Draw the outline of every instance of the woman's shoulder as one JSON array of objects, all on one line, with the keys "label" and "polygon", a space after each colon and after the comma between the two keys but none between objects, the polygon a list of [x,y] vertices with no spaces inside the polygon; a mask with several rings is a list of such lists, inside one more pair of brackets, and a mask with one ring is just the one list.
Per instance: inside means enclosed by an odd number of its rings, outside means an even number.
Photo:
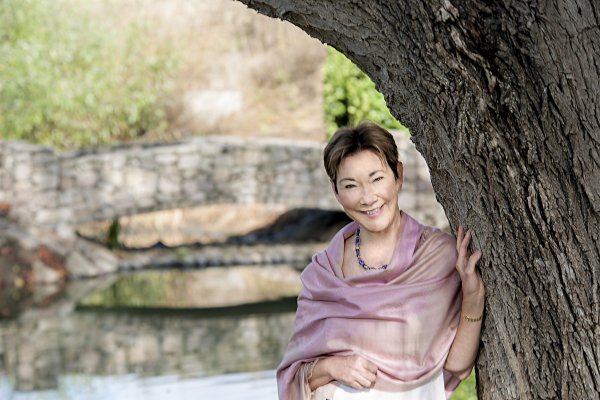
[{"label": "woman's shoulder", "polygon": [[433,249],[444,250],[455,250],[456,246],[456,240],[454,236],[436,227],[422,224],[422,228],[415,250],[417,250],[426,244]]},{"label": "woman's shoulder", "polygon": [[335,273],[336,268],[341,268],[344,256],[345,246],[345,241],[350,237],[356,229],[357,224],[353,221],[343,227],[336,233],[328,244],[323,248],[314,253],[309,264],[304,269],[303,274],[307,274],[322,270],[325,270],[331,273]]},{"label": "woman's shoulder", "polygon": [[428,260],[438,266],[438,273],[440,268],[449,272],[455,271],[455,264],[457,255],[456,244],[456,239],[450,234],[443,231],[438,228],[430,226],[424,226],[421,232],[421,236],[415,248],[414,255],[415,259]]}]

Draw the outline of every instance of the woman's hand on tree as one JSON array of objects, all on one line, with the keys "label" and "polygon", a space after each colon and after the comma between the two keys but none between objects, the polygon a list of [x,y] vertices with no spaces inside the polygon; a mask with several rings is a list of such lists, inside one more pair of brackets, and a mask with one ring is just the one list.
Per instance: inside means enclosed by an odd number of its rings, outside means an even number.
[{"label": "woman's hand on tree", "polygon": [[327,368],[330,375],[334,380],[347,385],[358,390],[371,387],[375,383],[378,367],[373,363],[358,355],[352,355],[348,356],[332,356],[322,360],[327,363]]},{"label": "woman's hand on tree", "polygon": [[456,268],[462,280],[462,284],[463,296],[467,298],[478,297],[484,296],[485,290],[482,278],[476,267],[476,265],[482,255],[481,250],[471,254],[468,249],[472,234],[470,230],[465,233],[462,225],[458,227],[456,247],[458,254]]},{"label": "woman's hand on tree", "polygon": [[457,233],[456,247],[458,254],[456,268],[462,280],[462,289],[463,295],[460,320],[457,331],[445,362],[445,369],[461,379],[467,378],[475,362],[479,347],[480,339],[480,333],[485,302],[485,288],[480,274],[476,266],[482,255],[481,250],[470,254],[468,248],[471,238],[471,232],[464,233],[464,228],[460,226]]}]

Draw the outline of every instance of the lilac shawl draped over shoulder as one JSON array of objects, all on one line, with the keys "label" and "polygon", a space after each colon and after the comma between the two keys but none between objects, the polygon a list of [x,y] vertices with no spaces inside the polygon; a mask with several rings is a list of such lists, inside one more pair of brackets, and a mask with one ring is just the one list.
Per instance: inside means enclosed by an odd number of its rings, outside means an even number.
[{"label": "lilac shawl draped over shoulder", "polygon": [[[354,221],[339,231],[325,250],[314,255],[312,261],[301,274],[303,288],[298,298],[298,305],[293,333],[286,352],[277,372],[278,391],[280,400],[309,400],[311,395],[306,376],[308,363],[314,359],[334,355],[359,355],[376,364],[379,368],[374,388],[387,391],[407,391],[429,382],[441,372],[458,326],[462,299],[460,278],[455,268],[456,258],[455,238],[432,227],[425,227],[407,214],[403,213],[400,236],[388,268],[344,279],[342,271],[345,239],[353,235],[358,225]],[[460,381],[444,370],[444,379],[448,398]]]}]

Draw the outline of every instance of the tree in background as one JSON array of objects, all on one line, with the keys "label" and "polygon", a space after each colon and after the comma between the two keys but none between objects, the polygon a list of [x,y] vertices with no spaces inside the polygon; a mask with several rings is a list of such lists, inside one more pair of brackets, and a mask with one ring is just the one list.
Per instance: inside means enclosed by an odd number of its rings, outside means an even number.
[{"label": "tree in background", "polygon": [[474,246],[483,250],[482,272],[487,288],[487,305],[477,370],[479,399],[595,399],[600,389],[600,136],[600,9],[594,0],[549,1],[539,2],[439,0],[382,0],[377,2],[306,0],[240,0],[261,13],[290,21],[315,37],[337,48],[369,75],[384,94],[392,113],[410,128],[412,140],[427,161],[438,200],[444,207],[454,230],[461,223],[474,230]]},{"label": "tree in background", "polygon": [[124,35],[109,24],[81,13],[70,3],[63,0],[4,0],[0,9],[0,131],[5,139],[20,139],[67,148],[104,144],[138,138],[150,130],[160,130],[165,128],[165,112],[161,101],[168,88],[168,73],[175,66],[176,55],[171,47],[158,48],[149,54],[144,36],[148,26],[128,26]]}]

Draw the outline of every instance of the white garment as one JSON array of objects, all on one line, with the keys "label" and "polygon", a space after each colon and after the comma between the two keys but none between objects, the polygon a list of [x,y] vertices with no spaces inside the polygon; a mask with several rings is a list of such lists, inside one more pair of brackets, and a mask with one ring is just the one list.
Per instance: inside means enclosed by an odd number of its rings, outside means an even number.
[{"label": "white garment", "polygon": [[332,400],[446,400],[443,376],[441,372],[436,378],[421,386],[405,392],[388,392],[375,389],[359,390],[350,387],[346,385],[339,385],[335,391]]}]

